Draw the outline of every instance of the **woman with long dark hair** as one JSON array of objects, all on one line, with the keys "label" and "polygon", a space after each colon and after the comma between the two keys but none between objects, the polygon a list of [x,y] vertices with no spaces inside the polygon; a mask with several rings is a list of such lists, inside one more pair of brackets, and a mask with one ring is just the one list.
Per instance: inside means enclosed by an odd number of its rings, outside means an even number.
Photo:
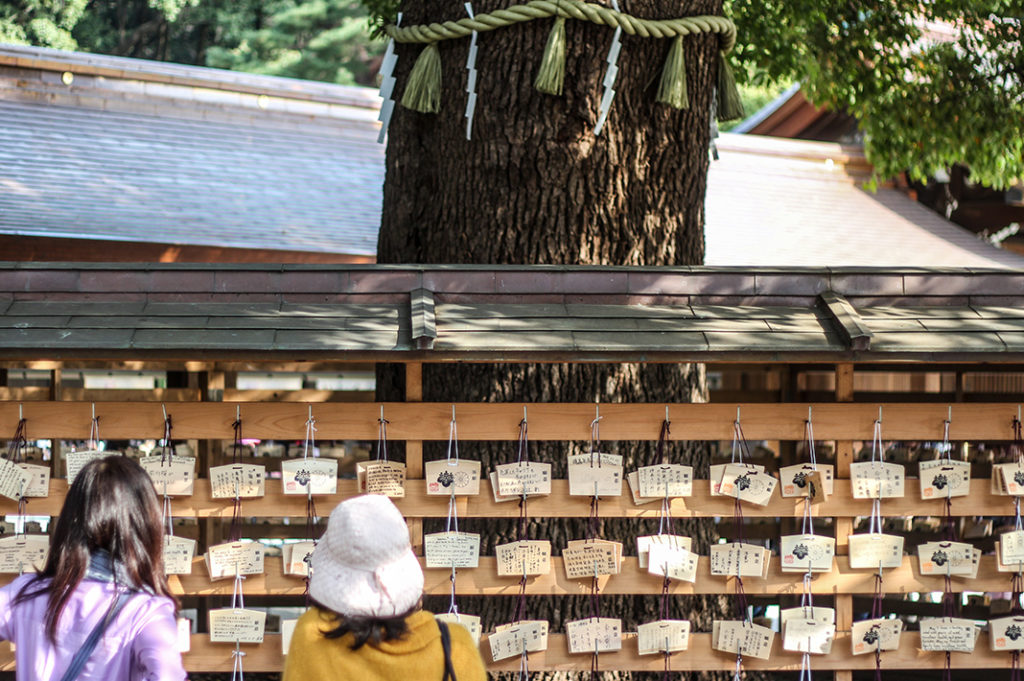
[{"label": "woman with long dark hair", "polygon": [[71,486],[51,536],[49,553],[44,569],[37,574],[21,576],[0,590],[0,639],[15,642],[17,678],[41,681],[103,680],[108,681],[180,681],[186,677],[177,648],[176,602],[170,594],[162,566],[163,534],[160,505],[150,479],[136,462],[125,456],[108,456],[85,465]]},{"label": "woman with long dark hair", "polygon": [[486,681],[487,675],[481,656],[468,631],[460,625],[441,622],[420,607],[424,578],[419,562],[411,548],[408,528],[398,508],[386,497],[366,494],[343,501],[331,513],[326,531],[312,555],[309,592],[314,605],[296,623],[283,674],[284,681]]}]

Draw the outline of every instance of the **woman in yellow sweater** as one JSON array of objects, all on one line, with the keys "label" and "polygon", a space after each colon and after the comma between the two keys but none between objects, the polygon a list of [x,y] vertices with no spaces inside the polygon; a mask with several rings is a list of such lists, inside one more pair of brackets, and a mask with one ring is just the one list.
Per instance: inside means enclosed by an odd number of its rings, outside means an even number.
[{"label": "woman in yellow sweater", "polygon": [[398,509],[386,496],[366,495],[344,501],[332,511],[326,531],[311,557],[310,595],[314,605],[297,622],[286,660],[283,679],[287,681],[485,681],[487,676],[482,659],[467,630],[457,625],[445,625],[420,608],[424,575],[410,545],[408,528]]}]

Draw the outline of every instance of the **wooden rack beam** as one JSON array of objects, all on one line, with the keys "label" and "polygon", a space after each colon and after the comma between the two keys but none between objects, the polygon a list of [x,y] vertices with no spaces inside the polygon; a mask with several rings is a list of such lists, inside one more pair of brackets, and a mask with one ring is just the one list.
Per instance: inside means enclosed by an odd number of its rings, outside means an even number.
[{"label": "wooden rack beam", "polygon": [[[852,594],[870,595],[874,593],[876,571],[851,569],[848,557],[838,557],[833,572],[816,574],[811,583],[811,592],[821,595]],[[519,587],[518,577],[498,577],[494,557],[481,557],[478,569],[457,569],[456,593],[460,595],[517,595]],[[619,575],[599,577],[600,593],[606,595],[657,594],[661,592],[662,578],[639,568],[636,557],[625,557]],[[943,591],[945,578],[920,575],[917,557],[904,556],[902,567],[885,571],[883,586],[887,594],[899,594]],[[589,595],[591,581],[566,579],[561,558],[552,557],[552,571],[548,574],[527,579],[526,593],[532,595]],[[774,555],[767,579],[744,578],[744,592],[748,595],[799,595],[802,591],[802,575],[781,572],[778,565],[778,557]],[[672,581],[668,591],[674,595],[717,594],[735,594],[735,579],[711,576],[708,557],[701,557],[698,564],[697,581],[693,583]],[[996,571],[995,556],[983,556],[977,578],[969,580],[953,577],[950,592],[996,592],[1006,590],[1010,575]],[[448,594],[450,589],[450,570],[425,569],[425,593],[441,595]]]},{"label": "wooden rack beam", "polygon": [[[736,655],[711,650],[711,635],[707,633],[691,634],[689,650],[671,655],[671,670],[676,671],[697,671],[706,670],[731,671],[735,669]],[[905,632],[902,637],[900,649],[882,653],[882,669],[899,669],[942,668],[945,653],[936,652],[928,653],[920,650],[920,638],[918,632]],[[530,670],[584,671],[590,668],[591,654],[569,655],[564,635],[551,634],[547,651],[530,655]],[[838,632],[829,656],[811,656],[814,670],[831,670],[842,669],[873,670],[875,666],[874,654],[852,655],[848,632]],[[633,634],[624,636],[622,651],[600,654],[599,659],[602,669],[661,672],[664,667],[663,655],[638,656]],[[959,669],[1007,668],[1011,665],[1009,653],[991,651],[987,635],[981,634],[975,652],[969,655],[952,653],[951,667]],[[800,666],[801,654],[783,651],[780,636],[776,636],[769,661],[744,656],[743,667],[748,670],[797,672]],[[514,671],[518,669],[518,657],[487,665],[490,671]],[[485,660],[489,659],[488,645],[484,641],[481,649]]]},{"label": "wooden rack beam", "polygon": [[[671,655],[671,671],[731,670],[735,668],[736,655],[712,650],[709,633],[695,633],[690,636],[689,650]],[[882,652],[883,670],[942,669],[944,653],[921,651],[918,632],[904,632],[899,650]],[[591,654],[569,655],[564,634],[549,634],[548,650],[529,654],[530,671],[588,671],[591,664]],[[183,656],[187,671],[231,672],[233,644],[210,643],[205,634],[191,636],[191,650]],[[609,670],[661,672],[664,666],[664,657],[658,654],[641,656],[636,651],[635,634],[625,634],[621,651],[599,654],[600,669]],[[848,632],[838,632],[830,655],[811,657],[814,670],[834,670],[841,669],[872,670],[875,665],[874,654],[852,655]],[[952,653],[950,666],[955,669],[1008,669],[1011,663],[1009,653],[991,651],[987,634],[981,633],[973,654]],[[246,672],[279,672],[284,664],[279,635],[267,634],[262,645],[242,645],[246,655],[244,664]],[[799,671],[801,654],[783,651],[780,637],[776,636],[771,659],[761,660],[747,656],[743,660],[744,669],[783,672]],[[9,644],[0,642],[0,671],[14,671],[14,656]],[[518,671],[520,660],[516,657],[487,664],[490,672]],[[489,647],[484,637],[479,648],[485,661],[491,660]]]},{"label": "wooden rack beam", "polygon": [[[457,568],[456,595],[517,596],[519,592],[519,577],[498,577],[494,556],[480,556],[479,568]],[[847,556],[837,557],[836,568],[830,573],[818,573],[811,583],[812,592],[819,595],[871,595],[874,589],[875,572],[850,569]],[[625,557],[620,574],[599,578],[601,595],[630,595],[657,594],[661,592],[663,579],[639,568],[635,557]],[[264,574],[248,576],[242,586],[244,595],[303,596],[305,584],[301,577],[283,575],[280,557],[267,556]],[[884,591],[889,595],[943,591],[943,577],[920,576],[917,557],[907,556],[901,567],[885,571]],[[196,557],[191,575],[171,575],[168,582],[176,596],[231,596],[233,587],[232,579],[210,581],[203,559]],[[584,596],[590,594],[590,580],[566,579],[561,557],[553,557],[551,573],[528,579],[526,589],[528,595]],[[735,594],[735,579],[711,576],[707,557],[700,557],[696,583],[672,581],[669,591],[672,595],[719,594]],[[803,583],[791,573],[782,573],[774,556],[767,579],[748,578],[743,581],[746,595],[800,595]],[[1009,574],[996,571],[994,556],[983,556],[976,579],[952,578],[951,592],[999,592],[1008,588]],[[424,568],[425,580],[424,592],[429,595],[446,595],[450,593],[450,569]],[[17,575],[0,575],[0,586],[10,583]]]},{"label": "wooden rack beam", "polygon": [[[785,404],[668,404],[672,440],[731,440],[738,407],[747,439],[802,440],[809,406],[813,407],[813,424],[818,439],[870,440],[879,405],[853,403]],[[309,407],[307,403],[180,402],[164,404],[173,418],[175,439],[230,439],[237,406],[241,409],[245,437],[293,441],[302,438]],[[455,405],[460,440],[515,441],[524,406],[520,403],[459,403]],[[49,402],[24,402],[23,409],[30,438],[86,439],[89,431],[92,402]],[[384,413],[389,422],[388,436],[396,440],[448,440],[452,403],[384,403]],[[955,404],[949,438],[956,440],[1011,440],[1018,405],[1013,403]],[[537,404],[527,405],[531,439],[557,441],[589,440],[595,404]],[[162,438],[163,418],[160,403],[96,402],[101,436],[107,439]],[[340,404],[330,403],[314,405],[319,440],[376,439],[381,403]],[[883,404],[883,438],[887,440],[940,440],[948,413],[946,404]],[[657,439],[666,404],[609,404],[600,406],[602,437],[607,441]],[[0,403],[0,433],[13,433],[18,421],[19,403]]]}]

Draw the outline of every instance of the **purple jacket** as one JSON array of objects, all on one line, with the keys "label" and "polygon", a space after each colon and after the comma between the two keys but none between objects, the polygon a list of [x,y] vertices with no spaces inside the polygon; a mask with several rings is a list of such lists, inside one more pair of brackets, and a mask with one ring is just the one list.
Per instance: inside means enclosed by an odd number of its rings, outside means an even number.
[{"label": "purple jacket", "polygon": [[[47,594],[11,607],[13,599],[32,577],[24,574],[0,590],[0,639],[14,642],[18,680],[59,681],[73,657],[95,626],[106,613],[114,594],[114,584],[105,582],[84,580],[71,596],[58,623],[57,644],[52,644],[46,635]],[[186,677],[177,648],[177,630],[172,601],[167,598],[140,593],[132,597],[108,628],[79,677],[80,681],[183,681]]]}]

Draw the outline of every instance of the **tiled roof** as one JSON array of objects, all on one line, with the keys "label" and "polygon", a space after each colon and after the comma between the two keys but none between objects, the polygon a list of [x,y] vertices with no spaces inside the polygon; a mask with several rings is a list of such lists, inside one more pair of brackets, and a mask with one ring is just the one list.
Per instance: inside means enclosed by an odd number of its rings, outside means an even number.
[{"label": "tiled roof", "polygon": [[996,247],[944,218],[897,190],[883,186],[873,193],[859,185],[872,171],[860,148],[828,143],[728,134],[718,138],[719,160],[711,164],[706,197],[706,263],[710,265],[789,266],[951,267],[1024,267],[1024,257]]},{"label": "tiled roof", "polygon": [[[382,200],[385,149],[376,143],[378,98],[373,90],[154,62],[0,45],[0,233],[346,254],[374,255]],[[727,134],[717,140],[721,159],[710,166],[706,205],[706,264],[720,266],[868,266],[1022,267],[1024,258],[991,246],[892,189],[882,188],[874,195],[856,186],[871,171],[858,147]],[[64,70],[75,74],[70,86],[61,81]]]},{"label": "tiled roof", "polygon": [[834,111],[813,105],[802,92],[799,84],[794,84],[766,105],[746,118],[730,130],[734,133],[758,135],[796,139],[851,143],[862,138],[857,119],[847,113]]},{"label": "tiled roof", "polygon": [[[89,64],[78,63],[82,55],[0,45],[0,233],[42,236],[365,254],[375,253],[383,177],[383,150],[376,142],[376,102],[367,89],[236,74],[226,83],[221,71],[89,55]],[[76,73],[70,87],[60,80],[63,68]]]},{"label": "tiled roof", "polygon": [[1007,363],[1024,361],[1024,270],[936,270],[434,266],[191,266],[0,263],[0,357],[26,359],[129,359],[334,360],[601,361],[979,361]]}]

